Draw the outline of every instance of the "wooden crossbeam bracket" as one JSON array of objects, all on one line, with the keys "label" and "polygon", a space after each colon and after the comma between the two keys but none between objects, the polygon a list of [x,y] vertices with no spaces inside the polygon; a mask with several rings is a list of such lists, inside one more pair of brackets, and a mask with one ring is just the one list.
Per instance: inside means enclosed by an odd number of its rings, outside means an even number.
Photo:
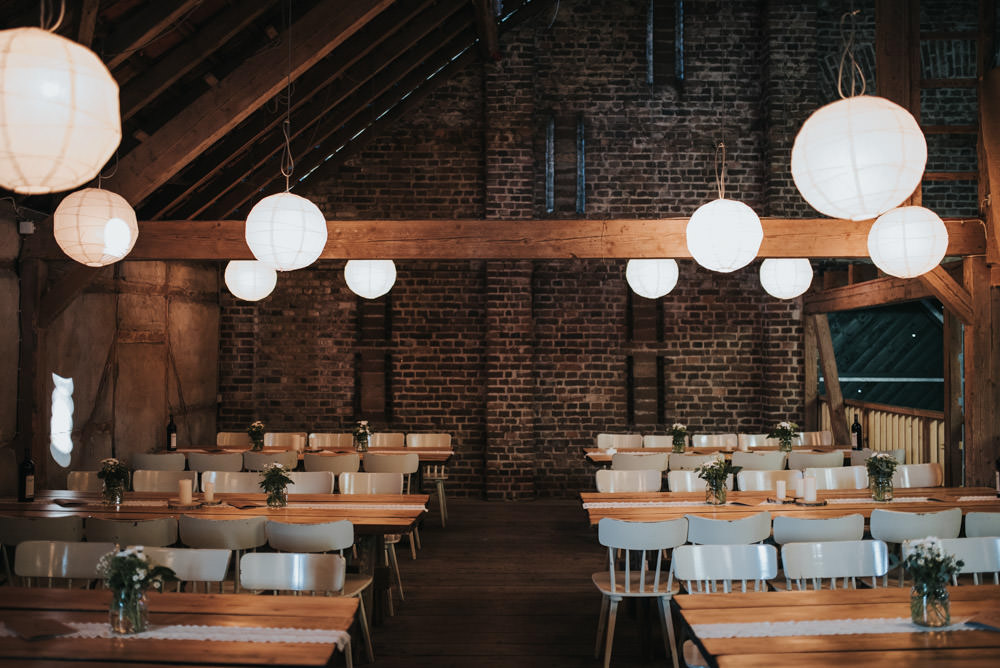
[{"label": "wooden crossbeam bracket", "polygon": [[939,265],[932,270],[920,276],[919,280],[941,301],[945,308],[959,319],[964,325],[971,325],[974,319],[974,315],[970,293],[957,282],[944,268]]}]

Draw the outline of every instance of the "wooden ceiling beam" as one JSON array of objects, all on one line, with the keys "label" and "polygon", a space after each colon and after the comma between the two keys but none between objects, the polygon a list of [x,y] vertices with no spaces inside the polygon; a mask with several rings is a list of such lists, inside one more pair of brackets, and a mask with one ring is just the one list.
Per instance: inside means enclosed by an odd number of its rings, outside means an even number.
[{"label": "wooden ceiling beam", "polygon": [[114,30],[106,39],[102,51],[108,55],[104,61],[109,70],[113,70],[124,62],[134,53],[162,34],[172,24],[183,18],[191,10],[199,4],[202,0],[179,0],[175,2],[159,2],[140,5],[142,8],[129,18],[117,25]]},{"label": "wooden ceiling beam", "polygon": [[973,325],[974,315],[970,293],[951,276],[942,266],[938,266],[917,278],[941,301],[945,308],[959,319],[965,325]]},{"label": "wooden ceiling beam", "polygon": [[122,88],[120,96],[121,113],[123,121],[129,119],[245,28],[274,4],[274,0],[243,0],[220,13],[199,29],[190,40],[185,40],[161,58],[151,67]]},{"label": "wooden ceiling beam", "polygon": [[[199,155],[284,89],[289,70],[294,81],[390,5],[393,0],[357,0],[348,4],[322,2],[297,21],[291,28],[291,66],[284,50],[266,50],[249,58],[214,88],[204,94],[175,116],[143,143],[122,158],[117,174],[110,180],[109,187],[137,206]],[[289,39],[287,28],[283,33],[284,39]]]},{"label": "wooden ceiling beam", "polygon": [[809,292],[804,297],[803,309],[806,314],[819,313],[826,313],[857,309],[916,300],[933,296],[931,290],[921,281],[891,277],[877,279],[834,288]]},{"label": "wooden ceiling beam", "polygon": [[494,0],[470,0],[475,10],[477,32],[479,36],[479,48],[485,61],[491,63],[500,60],[498,28]]},{"label": "wooden ceiling beam", "polygon": [[[983,80],[979,109],[979,115],[981,131],[982,167],[988,192],[987,202],[985,206],[987,234],[987,262],[994,265],[1000,264],[1000,68],[995,68],[987,72]],[[991,279],[991,284],[998,284]]]},{"label": "wooden ceiling beam", "polygon": [[[504,259],[645,258],[668,257],[687,259],[691,257],[686,244],[687,217],[660,219],[593,219],[495,220],[465,219],[405,220],[331,220],[327,222],[329,238],[321,259]],[[211,221],[140,221],[140,233],[128,260],[208,260],[253,259],[244,239],[244,220],[219,220]],[[763,218],[764,239],[757,257],[866,258],[868,222],[827,219]],[[984,243],[981,226],[964,220],[945,220],[951,233],[950,255],[982,254]],[[888,298],[880,303],[901,300],[894,291],[880,290],[877,286],[904,284],[915,286],[905,299],[916,299],[931,293],[919,280],[881,279],[823,292],[865,291]],[[65,259],[52,237],[51,226],[46,226],[25,242],[23,257],[50,259]],[[840,308],[818,309],[809,305],[817,300],[806,299],[807,313],[871,305],[872,299]]]},{"label": "wooden ceiling beam", "polygon": [[99,11],[100,0],[83,0],[80,7],[80,14],[77,33],[77,41],[84,46],[91,48],[95,32],[97,19]]}]

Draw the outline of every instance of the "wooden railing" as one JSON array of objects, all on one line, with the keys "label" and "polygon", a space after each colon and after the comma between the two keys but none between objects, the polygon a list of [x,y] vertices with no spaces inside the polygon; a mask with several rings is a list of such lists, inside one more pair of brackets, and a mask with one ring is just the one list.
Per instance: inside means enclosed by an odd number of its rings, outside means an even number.
[{"label": "wooden railing", "polygon": [[[944,469],[946,462],[944,416],[943,412],[850,400],[844,400],[848,425],[852,424],[856,414],[863,430],[864,446],[877,451],[904,449],[906,453],[906,463],[939,463]],[[819,398],[820,429],[830,430],[830,414],[827,398],[823,396]]]}]

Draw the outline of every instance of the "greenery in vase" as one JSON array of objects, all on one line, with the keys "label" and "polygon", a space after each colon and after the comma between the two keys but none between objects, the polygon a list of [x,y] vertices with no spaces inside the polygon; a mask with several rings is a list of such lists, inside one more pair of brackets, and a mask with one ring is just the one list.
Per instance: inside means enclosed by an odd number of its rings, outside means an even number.
[{"label": "greenery in vase", "polygon": [[674,444],[682,444],[684,443],[688,433],[685,425],[680,423],[673,423],[669,431],[672,437]]},{"label": "greenery in vase", "polygon": [[247,432],[250,438],[253,443],[262,443],[265,431],[265,427],[262,421],[257,420],[248,425]]},{"label": "greenery in vase", "polygon": [[782,446],[790,446],[793,438],[797,437],[798,431],[798,426],[794,423],[786,421],[779,422],[769,433],[767,437],[774,439],[778,439]]},{"label": "greenery in vase", "polygon": [[706,480],[707,486],[713,490],[718,490],[725,487],[727,479],[730,475],[734,476],[743,468],[739,466],[733,466],[730,461],[723,458],[720,458],[699,466],[695,470],[699,478]]},{"label": "greenery in vase", "polygon": [[932,590],[943,587],[955,576],[960,572],[965,563],[953,555],[945,553],[938,538],[934,537],[928,537],[923,539],[908,542],[908,553],[903,562],[903,566],[910,574],[914,581],[914,586],[922,586]]},{"label": "greenery in vase", "polygon": [[891,455],[887,453],[875,453],[866,458],[866,467],[870,479],[891,479],[898,465],[898,461]]},{"label": "greenery in vase", "polygon": [[110,488],[115,487],[123,489],[128,486],[129,476],[129,469],[116,458],[106,458],[101,461],[102,466],[98,474],[98,478],[104,481],[105,487]]},{"label": "greenery in vase", "polygon": [[118,612],[130,633],[145,631],[146,619],[140,604],[146,590],[152,588],[161,592],[164,583],[178,580],[174,571],[168,567],[152,564],[144,553],[142,546],[135,546],[117,552],[113,551],[102,556],[98,563],[98,571],[104,578],[106,586],[111,590],[114,597],[113,605],[120,605],[122,609]]},{"label": "greenery in vase", "polygon": [[283,496],[286,490],[287,485],[294,483],[289,476],[286,470],[280,463],[274,462],[264,467],[259,485],[266,493],[269,499]]}]

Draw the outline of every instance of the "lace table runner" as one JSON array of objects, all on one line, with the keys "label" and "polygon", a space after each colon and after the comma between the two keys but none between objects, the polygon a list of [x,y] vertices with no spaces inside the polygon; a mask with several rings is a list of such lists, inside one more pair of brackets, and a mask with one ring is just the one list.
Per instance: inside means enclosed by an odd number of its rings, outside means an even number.
[{"label": "lace table runner", "polygon": [[846,498],[841,498],[837,499],[833,498],[827,499],[827,504],[847,504],[870,503],[874,504],[893,503],[929,503],[933,501],[928,497],[896,497],[888,502],[876,502],[869,495],[868,497]]},{"label": "lace table runner", "polygon": [[[311,629],[268,627],[239,627],[196,625],[153,625],[145,632],[128,636],[112,636],[109,623],[95,622],[70,622],[66,624],[77,631],[61,637],[76,638],[96,638],[107,639],[121,637],[127,639],[158,639],[236,642],[336,644],[339,649],[343,649],[350,640],[349,634],[344,631],[325,629]],[[0,628],[0,637],[17,637],[12,630],[5,626]]]},{"label": "lace table runner", "polygon": [[[332,510],[392,510],[427,511],[426,506],[419,504],[388,504],[366,503],[317,503],[295,502],[288,502],[286,507],[291,508]],[[266,507],[265,504],[260,507]]]},{"label": "lace table runner", "polygon": [[[621,508],[644,507],[675,507],[679,506],[710,505],[691,500],[692,501],[632,501],[583,503],[583,509],[602,509]],[[727,503],[723,505],[749,505],[744,503]]]},{"label": "lace table runner", "polygon": [[998,500],[998,496],[987,496],[962,496],[958,498],[958,501],[994,501]]},{"label": "lace table runner", "polygon": [[729,623],[698,624],[691,626],[696,636],[703,639],[714,638],[732,638],[810,636],[900,633],[982,630],[977,627],[964,622],[941,628],[930,628],[916,625],[907,617],[892,618],[814,620],[806,621]]}]

